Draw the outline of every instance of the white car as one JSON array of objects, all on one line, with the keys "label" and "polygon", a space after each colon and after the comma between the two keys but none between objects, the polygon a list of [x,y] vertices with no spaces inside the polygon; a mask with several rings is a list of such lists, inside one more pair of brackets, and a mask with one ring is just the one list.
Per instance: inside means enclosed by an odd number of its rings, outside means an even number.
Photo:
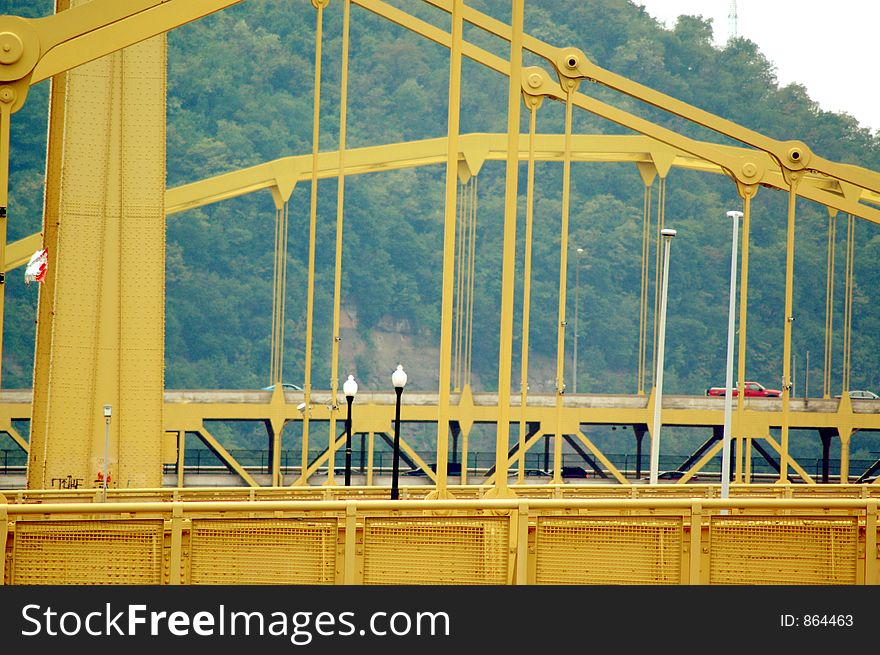
[{"label": "white car", "polygon": [[[291,383],[281,383],[282,390],[286,390],[303,391],[302,387]],[[275,386],[274,384],[269,386],[261,388],[263,390],[274,390]]]},{"label": "white car", "polygon": [[[880,399],[880,396],[871,391],[867,390],[849,390],[849,397],[852,399]],[[835,398],[840,398],[840,395],[836,395]]]}]

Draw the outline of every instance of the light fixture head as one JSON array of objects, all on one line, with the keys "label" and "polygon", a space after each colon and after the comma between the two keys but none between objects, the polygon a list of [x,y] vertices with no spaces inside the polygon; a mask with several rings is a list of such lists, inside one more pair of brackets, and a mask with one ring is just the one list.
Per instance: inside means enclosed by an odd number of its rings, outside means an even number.
[{"label": "light fixture head", "polygon": [[676,236],[677,232],[675,229],[667,228],[665,228],[661,230],[661,236],[671,238]]},{"label": "light fixture head", "polygon": [[726,214],[728,218],[737,219],[737,220],[743,217],[743,212],[735,210],[730,210],[732,211],[727,211]]},{"label": "light fixture head", "polygon": [[354,397],[357,393],[358,389],[358,385],[354,379],[353,375],[349,375],[347,379],[343,385],[343,391],[346,397]]},{"label": "light fixture head", "polygon": [[112,406],[110,405],[104,405],[103,408],[103,416],[107,418],[110,418],[112,413]]},{"label": "light fixture head", "polygon": [[402,365],[398,364],[396,370],[392,374],[392,383],[394,387],[402,389],[406,385],[408,377],[406,373],[403,369]]}]

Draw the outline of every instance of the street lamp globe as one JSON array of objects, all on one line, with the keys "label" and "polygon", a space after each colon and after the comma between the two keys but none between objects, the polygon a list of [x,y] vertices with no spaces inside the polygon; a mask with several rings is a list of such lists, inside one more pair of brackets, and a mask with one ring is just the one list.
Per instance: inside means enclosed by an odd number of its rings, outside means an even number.
[{"label": "street lamp globe", "polygon": [[398,364],[396,370],[392,374],[392,383],[394,387],[402,389],[406,385],[408,378],[406,373],[403,369],[402,365]]},{"label": "street lamp globe", "polygon": [[349,375],[347,379],[343,385],[343,391],[346,397],[352,397],[356,396],[358,390],[358,386],[353,376],[354,375]]}]

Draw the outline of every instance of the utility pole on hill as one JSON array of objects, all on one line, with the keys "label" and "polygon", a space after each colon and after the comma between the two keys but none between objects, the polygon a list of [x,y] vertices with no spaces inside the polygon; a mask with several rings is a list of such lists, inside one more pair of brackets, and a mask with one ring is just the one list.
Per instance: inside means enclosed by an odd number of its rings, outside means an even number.
[{"label": "utility pole on hill", "polygon": [[728,18],[729,20],[729,32],[728,41],[738,38],[737,13],[737,5],[736,0],[730,0],[730,6]]}]

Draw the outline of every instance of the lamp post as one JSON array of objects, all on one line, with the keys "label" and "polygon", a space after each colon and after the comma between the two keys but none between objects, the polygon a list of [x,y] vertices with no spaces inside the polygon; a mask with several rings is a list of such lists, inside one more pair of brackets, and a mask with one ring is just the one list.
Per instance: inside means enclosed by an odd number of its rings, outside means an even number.
[{"label": "lamp post", "polygon": [[732,402],[733,390],[732,386],[733,372],[733,349],[735,326],[735,312],[736,304],[735,299],[737,266],[736,259],[738,244],[739,219],[743,216],[743,212],[737,211],[728,211],[726,215],[731,219],[733,225],[730,272],[729,307],[726,364],[726,375],[724,409],[724,416],[721,477],[721,498],[729,498],[730,474],[731,427],[732,417]]},{"label": "lamp post", "polygon": [[112,411],[112,405],[103,405],[103,414],[105,418],[105,442],[104,465],[104,472],[102,484],[103,488],[103,499],[106,503],[107,495],[108,480],[109,470],[109,433]]},{"label": "lamp post", "polygon": [[351,456],[352,452],[351,439],[351,434],[352,424],[351,417],[352,403],[359,387],[354,379],[353,375],[349,375],[343,386],[343,391],[345,395],[347,403],[346,436],[345,475],[345,486],[350,486],[351,470]]},{"label": "lamp post", "polygon": [[671,240],[676,234],[676,230],[667,228],[660,231],[664,241],[663,271],[661,293],[661,302],[658,333],[658,347],[656,369],[655,398],[653,425],[651,433],[651,451],[650,474],[649,482],[653,485],[658,483],[659,454],[660,438],[664,359],[667,302],[669,258]]},{"label": "lamp post", "polygon": [[399,477],[399,450],[400,428],[400,419],[401,397],[403,389],[407,382],[407,375],[403,368],[399,363],[392,375],[392,383],[395,389],[396,395],[395,424],[393,447],[392,468],[391,500],[395,500],[399,499],[398,479]]},{"label": "lamp post", "polygon": [[578,368],[577,364],[578,360],[578,343],[579,339],[578,322],[579,280],[580,258],[584,252],[584,248],[576,248],[576,283],[575,302],[574,325],[573,367],[573,393],[577,394]]}]

